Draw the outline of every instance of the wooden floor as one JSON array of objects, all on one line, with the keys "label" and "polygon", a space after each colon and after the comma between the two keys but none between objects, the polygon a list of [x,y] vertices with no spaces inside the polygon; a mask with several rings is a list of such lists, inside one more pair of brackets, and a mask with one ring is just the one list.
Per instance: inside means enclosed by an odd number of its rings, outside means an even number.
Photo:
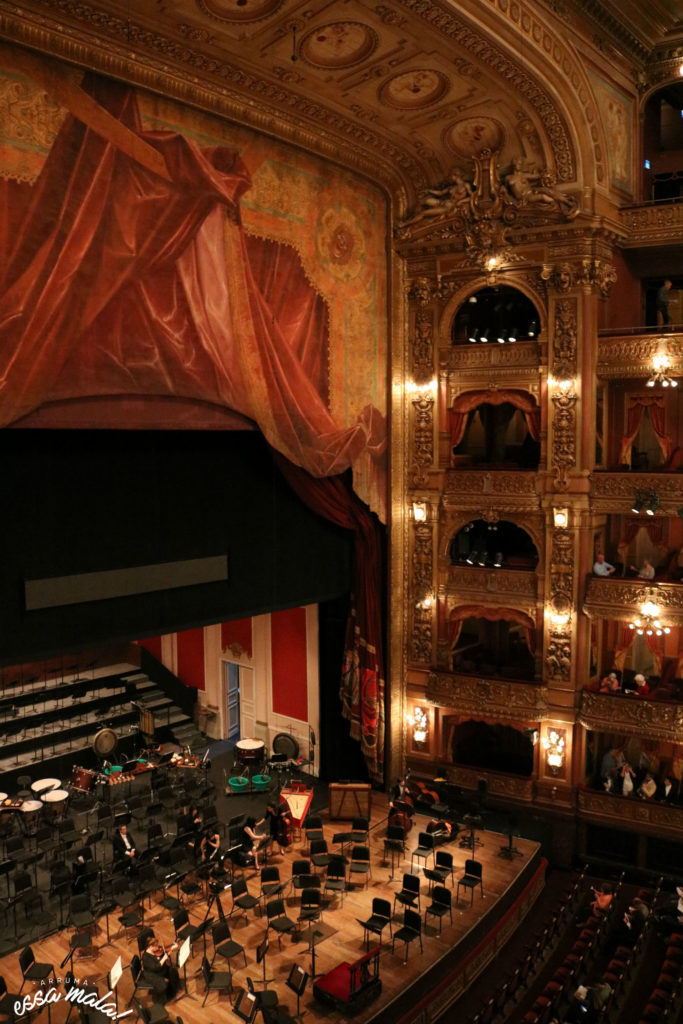
[{"label": "wooden floor", "polygon": [[[429,967],[467,936],[480,919],[503,897],[538,851],[538,843],[516,838],[515,844],[522,855],[511,860],[500,857],[501,847],[507,846],[507,837],[492,832],[480,832],[484,845],[477,849],[477,859],[483,864],[484,900],[477,890],[471,907],[468,892],[462,905],[453,907],[453,925],[445,917],[440,937],[436,917],[423,929],[424,953],[413,942],[404,965],[404,947],[397,942],[394,955],[386,928],[380,964],[383,994],[353,1020],[366,1022],[395,1001],[395,1021],[406,1010],[406,989]],[[316,947],[316,975],[324,974],[342,961],[352,962],[365,952],[361,922],[370,915],[373,896],[391,900],[401,885],[402,873],[410,870],[410,855],[395,869],[394,881],[390,881],[390,865],[383,861],[386,807],[374,811],[370,836],[372,876],[366,889],[358,885],[345,896],[343,905],[335,898],[323,912],[326,936]],[[111,943],[107,943],[104,917],[93,934],[97,953],[93,959],[74,959],[74,976],[98,984],[100,994],[107,992],[106,976],[120,954],[124,968],[138,950],[134,932],[124,938],[114,914],[110,918]],[[204,986],[200,971],[202,944],[198,942],[194,957],[187,963],[188,996],[166,1006],[172,1019],[179,1015],[185,1024],[204,1024],[222,1019],[239,1020],[231,1011],[228,994],[211,993],[203,1010]],[[283,935],[281,952],[272,933],[265,971],[281,1001],[295,1015],[297,996],[284,985],[295,962],[311,974],[311,956],[307,942]],[[265,936],[265,921],[252,911],[247,918],[236,913],[230,921],[233,938],[244,946],[247,953],[246,970],[240,957],[232,960],[234,988],[245,987],[247,975],[260,988],[264,965],[256,962],[255,950]],[[66,973],[58,968],[68,950],[69,928],[33,944],[36,960],[54,963],[58,979]],[[145,915],[145,924],[154,928],[158,940],[171,943],[174,932],[169,912],[159,905],[157,895]],[[343,1020],[343,1016],[314,1002],[310,980],[300,1004],[309,1022]],[[282,880],[290,878],[293,859],[307,854],[303,837],[284,854],[275,856],[268,862],[279,867]],[[10,992],[18,992],[22,980],[16,952],[0,960],[0,971]],[[132,993],[131,972],[125,971],[119,983],[119,1012],[126,1010]],[[470,852],[453,843],[443,846],[454,854],[456,880],[463,872],[464,863]],[[329,820],[323,812],[325,837],[331,847],[332,834],[348,829],[348,823]],[[64,1024],[69,1004],[62,1001],[51,1006],[51,1024]],[[188,907],[192,923],[199,924],[206,916],[205,900]],[[418,817],[407,842],[407,853],[417,846],[417,831],[427,820]],[[248,868],[245,877],[254,896],[260,892],[259,876]],[[287,895],[287,912],[296,920],[299,901]],[[422,882],[422,921],[427,900],[427,881]],[[226,915],[233,904],[228,892],[222,899]],[[218,957],[214,966],[222,971],[227,964]],[[209,960],[214,953],[209,933],[207,945]],[[142,1002],[149,1003],[149,995],[143,992]],[[393,927],[400,924],[398,910]],[[135,1021],[134,1013],[123,1020]],[[23,995],[33,987],[27,983]]]}]

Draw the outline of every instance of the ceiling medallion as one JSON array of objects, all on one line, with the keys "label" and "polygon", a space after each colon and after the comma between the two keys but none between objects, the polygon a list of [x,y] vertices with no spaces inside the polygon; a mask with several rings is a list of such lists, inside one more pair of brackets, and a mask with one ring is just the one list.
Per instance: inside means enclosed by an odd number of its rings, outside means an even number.
[{"label": "ceiling medallion", "polygon": [[258,21],[273,14],[282,6],[283,0],[196,0],[197,5],[204,14],[222,21],[234,23],[244,23]]},{"label": "ceiling medallion", "polygon": [[467,117],[453,124],[447,129],[444,135],[444,141],[455,154],[462,157],[470,158],[478,154],[485,148],[493,152],[501,152],[505,141],[505,130],[501,123],[489,117]]},{"label": "ceiling medallion", "polygon": [[312,66],[327,69],[340,69],[350,67],[368,58],[377,47],[378,37],[372,29],[363,24],[350,21],[340,21],[321,26],[309,33],[303,40],[300,51],[301,57]]},{"label": "ceiling medallion", "polygon": [[417,69],[396,75],[385,83],[380,91],[380,99],[388,105],[399,109],[412,110],[427,106],[441,99],[449,91],[450,83],[447,77],[438,71],[425,69]]}]

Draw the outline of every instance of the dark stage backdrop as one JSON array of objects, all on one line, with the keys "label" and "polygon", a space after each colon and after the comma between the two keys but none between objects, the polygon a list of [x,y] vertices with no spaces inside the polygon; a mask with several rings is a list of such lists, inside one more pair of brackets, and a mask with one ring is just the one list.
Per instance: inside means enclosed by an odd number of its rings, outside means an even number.
[{"label": "dark stage backdrop", "polygon": [[[257,432],[147,431],[55,431],[6,429],[0,432],[0,449],[4,497],[0,514],[0,661],[5,664],[108,642],[161,634],[338,597],[349,592],[352,534],[316,517],[284,482],[262,437]],[[224,554],[228,556],[228,580],[30,612],[24,609],[24,580],[127,568]]]}]

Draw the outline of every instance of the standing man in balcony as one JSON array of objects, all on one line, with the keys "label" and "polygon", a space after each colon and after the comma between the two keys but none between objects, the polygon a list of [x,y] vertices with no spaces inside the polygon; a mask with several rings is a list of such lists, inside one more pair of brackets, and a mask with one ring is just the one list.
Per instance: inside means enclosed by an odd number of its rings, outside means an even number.
[{"label": "standing man in balcony", "polygon": [[596,576],[610,576],[616,571],[614,566],[607,562],[603,553],[597,553],[596,560],[593,566],[593,571]]},{"label": "standing man in balcony", "polygon": [[667,325],[670,323],[669,308],[669,292],[672,286],[671,279],[666,279],[663,284],[658,290],[656,296],[656,308],[658,324],[660,315],[662,324]]}]

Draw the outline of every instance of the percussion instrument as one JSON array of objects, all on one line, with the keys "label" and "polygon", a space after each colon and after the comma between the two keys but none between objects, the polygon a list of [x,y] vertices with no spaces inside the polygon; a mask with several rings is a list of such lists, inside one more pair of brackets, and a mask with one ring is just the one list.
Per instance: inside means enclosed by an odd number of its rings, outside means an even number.
[{"label": "percussion instrument", "polygon": [[43,803],[39,800],[31,799],[24,799],[19,810],[28,817],[26,819],[26,824],[29,825],[33,822],[43,807]]},{"label": "percussion instrument", "polygon": [[92,747],[95,753],[100,757],[105,758],[112,754],[118,745],[118,737],[112,728],[106,728],[99,731],[96,735],[93,741]]},{"label": "percussion instrument", "polygon": [[263,741],[253,738],[248,738],[237,741],[235,748],[236,753],[240,761],[252,763],[261,761],[264,757],[265,745]]},{"label": "percussion instrument", "polygon": [[299,754],[299,744],[295,737],[288,733],[279,733],[273,738],[272,745],[272,749],[275,754],[284,754],[289,760],[295,760]]},{"label": "percussion instrument", "polygon": [[64,813],[66,801],[68,800],[69,794],[67,790],[55,789],[41,794],[41,800],[54,816],[59,817]]},{"label": "percussion instrument", "polygon": [[61,780],[54,778],[43,778],[32,783],[30,787],[32,792],[38,799],[42,799],[42,795],[47,792],[61,788]]},{"label": "percussion instrument", "polygon": [[78,766],[74,766],[72,772],[70,785],[74,789],[84,793],[91,792],[95,787],[98,776],[97,772]]}]

